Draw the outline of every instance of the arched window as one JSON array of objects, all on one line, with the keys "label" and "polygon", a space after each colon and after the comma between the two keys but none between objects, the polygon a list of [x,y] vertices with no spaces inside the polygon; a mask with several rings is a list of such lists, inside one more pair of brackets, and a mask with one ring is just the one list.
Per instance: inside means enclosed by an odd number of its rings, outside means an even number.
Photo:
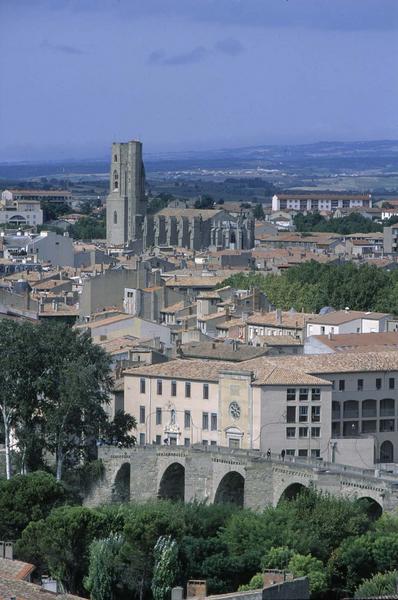
[{"label": "arched window", "polygon": [[114,211],[113,218],[113,223],[116,224],[117,224],[117,211]]},{"label": "arched window", "polygon": [[113,186],[115,190],[117,190],[119,186],[118,178],[118,174],[116,170],[115,170],[113,174],[113,180],[114,184]]},{"label": "arched window", "polygon": [[380,416],[383,417],[390,417],[395,415],[395,402],[393,398],[385,398],[380,401]]},{"label": "arched window", "polygon": [[392,463],[394,460],[394,450],[392,442],[388,440],[386,440],[381,444],[380,449],[380,462],[383,463]]},{"label": "arched window", "polygon": [[116,153],[114,156],[114,162],[117,162],[118,158]]},{"label": "arched window", "polygon": [[362,402],[362,417],[365,418],[369,418],[376,417],[377,415],[377,405],[376,400],[372,399],[367,399]]},{"label": "arched window", "polygon": [[358,402],[359,401],[349,400],[344,402],[344,418],[359,418]]}]

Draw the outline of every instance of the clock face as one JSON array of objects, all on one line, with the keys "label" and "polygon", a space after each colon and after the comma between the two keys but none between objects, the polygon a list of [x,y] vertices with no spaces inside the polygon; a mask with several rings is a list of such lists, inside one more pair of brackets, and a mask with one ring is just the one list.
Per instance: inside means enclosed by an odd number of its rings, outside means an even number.
[{"label": "clock face", "polygon": [[241,414],[241,410],[239,404],[235,401],[231,403],[229,407],[229,411],[232,418],[237,419],[239,419]]}]

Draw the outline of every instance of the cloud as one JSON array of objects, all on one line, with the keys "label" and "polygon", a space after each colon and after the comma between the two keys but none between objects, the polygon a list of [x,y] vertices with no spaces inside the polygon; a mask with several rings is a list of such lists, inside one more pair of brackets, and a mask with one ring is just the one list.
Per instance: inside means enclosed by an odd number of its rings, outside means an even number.
[{"label": "cloud", "polygon": [[40,47],[55,52],[72,55],[80,55],[85,54],[85,51],[76,46],[69,45],[63,44],[57,44],[47,41],[49,40],[44,40],[40,45]]},{"label": "cloud", "polygon": [[227,38],[217,42],[215,45],[215,50],[222,53],[232,56],[240,55],[245,49],[239,41],[233,38]]},{"label": "cloud", "polygon": [[166,66],[174,66],[194,64],[200,62],[205,59],[208,54],[208,50],[202,46],[198,46],[189,51],[168,56],[163,50],[157,50],[151,53],[147,61],[151,64]]}]

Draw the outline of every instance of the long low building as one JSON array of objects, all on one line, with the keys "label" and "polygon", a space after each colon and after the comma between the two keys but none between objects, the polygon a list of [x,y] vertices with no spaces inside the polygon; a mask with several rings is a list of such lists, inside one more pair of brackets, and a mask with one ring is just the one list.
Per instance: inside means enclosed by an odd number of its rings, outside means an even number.
[{"label": "long low building", "polygon": [[272,197],[272,211],[290,210],[302,212],[313,212],[324,211],[333,212],[339,209],[344,209],[360,207],[372,208],[372,199],[370,194],[353,194],[304,192],[298,193],[294,191],[290,193],[277,194]]},{"label": "long low building", "polygon": [[248,360],[235,365],[225,361],[195,360],[175,360],[163,364],[127,370],[125,374],[124,408],[136,417],[139,443],[172,444],[188,446],[195,443],[243,448],[285,452],[288,456],[313,457],[368,468],[374,467],[375,463],[391,463],[398,454],[397,420],[398,351],[366,353],[342,353],[312,356],[264,357]]}]

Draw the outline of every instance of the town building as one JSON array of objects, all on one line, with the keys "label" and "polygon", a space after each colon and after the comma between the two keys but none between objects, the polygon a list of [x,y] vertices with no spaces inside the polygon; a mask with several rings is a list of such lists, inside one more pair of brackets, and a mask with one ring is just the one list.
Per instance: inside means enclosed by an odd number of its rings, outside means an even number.
[{"label": "town building", "polygon": [[251,315],[246,319],[247,327],[247,342],[252,343],[260,336],[284,336],[288,335],[294,338],[303,340],[306,322],[310,319],[316,317],[316,315],[305,313],[299,313],[294,310],[286,311],[279,310],[268,312],[258,312]]},{"label": "town building", "polygon": [[139,443],[189,445],[195,443],[254,449],[276,452],[284,450],[288,456],[319,457],[334,462],[372,469],[376,463],[392,463],[398,454],[397,419],[398,413],[398,352],[384,352],[358,353],[352,352],[313,356],[262,357],[233,364],[227,361],[207,360],[176,360],[161,364],[130,369],[125,372],[124,409],[136,417]]},{"label": "town building", "polygon": [[346,333],[322,335],[313,335],[305,339],[304,346],[304,354],[320,354],[324,353],[329,354],[339,352],[367,352],[374,351],[398,351],[398,335],[397,331],[383,331],[385,332],[359,333]]},{"label": "town building", "polygon": [[1,193],[0,210],[0,223],[8,225],[25,225],[35,227],[43,223],[43,212],[39,201],[35,200],[19,200],[13,198],[13,193],[7,190]]},{"label": "town building", "polygon": [[209,248],[216,250],[230,249],[234,250],[251,249],[254,245],[254,220],[250,214],[243,211],[237,215],[232,215],[224,210],[204,210],[189,208],[166,208],[154,215],[147,214],[145,190],[145,173],[142,155],[142,143],[136,140],[125,143],[113,143],[112,148],[112,156],[110,172],[110,192],[106,200],[107,220],[107,245],[123,246],[132,245],[138,250],[154,247],[173,247],[177,246],[194,250]]},{"label": "town building", "polygon": [[348,309],[342,310],[331,310],[322,314],[309,316],[306,320],[306,337],[311,336],[348,333],[362,333],[383,332],[388,330],[388,321],[393,318],[391,314],[374,312],[353,311]]},{"label": "town building", "polygon": [[65,190],[40,190],[18,189],[12,189],[2,191],[2,200],[8,200],[20,202],[27,202],[36,201],[46,203],[54,203],[71,205],[72,201],[72,192]]},{"label": "town building", "polygon": [[272,199],[272,211],[284,211],[288,210],[300,212],[317,212],[324,211],[333,212],[338,209],[348,208],[363,207],[372,208],[372,199],[370,194],[351,194],[303,192],[298,193],[294,191],[292,193],[288,192],[281,194],[275,194]]},{"label": "town building", "polygon": [[110,173],[110,192],[106,201],[107,238],[108,245],[125,245],[134,240],[141,238],[141,227],[146,213],[145,184],[145,174],[142,156],[142,143],[134,140],[126,143],[112,143],[112,155]]}]

